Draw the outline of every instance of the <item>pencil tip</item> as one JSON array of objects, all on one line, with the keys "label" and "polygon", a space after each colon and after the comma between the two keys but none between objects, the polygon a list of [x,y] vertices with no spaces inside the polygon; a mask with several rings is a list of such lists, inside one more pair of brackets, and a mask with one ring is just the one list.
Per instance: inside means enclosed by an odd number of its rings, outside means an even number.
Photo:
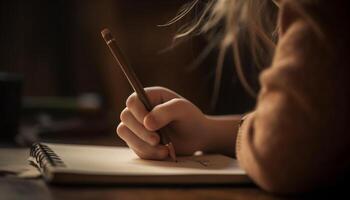
[{"label": "pencil tip", "polygon": [[177,162],[176,153],[175,154],[175,149],[172,143],[171,142],[166,146],[168,146],[169,152],[170,157],[171,157],[174,162]]}]

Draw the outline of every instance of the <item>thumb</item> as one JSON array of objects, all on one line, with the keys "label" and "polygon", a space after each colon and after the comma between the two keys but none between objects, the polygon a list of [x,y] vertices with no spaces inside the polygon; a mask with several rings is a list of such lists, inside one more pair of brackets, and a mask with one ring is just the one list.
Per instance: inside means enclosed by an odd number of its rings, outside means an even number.
[{"label": "thumb", "polygon": [[184,114],[186,109],[185,108],[187,104],[187,100],[180,98],[174,98],[162,104],[160,104],[154,107],[152,111],[146,115],[143,122],[146,129],[150,130],[151,131],[155,131],[163,127],[164,127],[171,122],[179,119]]}]

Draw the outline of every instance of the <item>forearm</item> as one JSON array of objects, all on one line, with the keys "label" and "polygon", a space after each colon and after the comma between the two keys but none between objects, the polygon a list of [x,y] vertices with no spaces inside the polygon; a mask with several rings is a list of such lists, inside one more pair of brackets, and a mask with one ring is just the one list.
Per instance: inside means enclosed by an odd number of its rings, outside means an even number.
[{"label": "forearm", "polygon": [[204,149],[205,152],[220,153],[233,157],[235,156],[235,146],[239,123],[242,115],[229,115],[227,116],[206,116],[207,120],[206,133],[207,137],[207,143]]}]

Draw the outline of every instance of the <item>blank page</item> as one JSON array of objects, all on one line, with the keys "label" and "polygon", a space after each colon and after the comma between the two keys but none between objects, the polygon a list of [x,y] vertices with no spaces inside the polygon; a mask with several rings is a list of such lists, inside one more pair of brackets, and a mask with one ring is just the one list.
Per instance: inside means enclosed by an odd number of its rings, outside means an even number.
[{"label": "blank page", "polygon": [[183,157],[178,157],[178,162],[174,162],[170,160],[164,161],[143,160],[139,158],[127,147],[108,147],[98,146],[76,145],[52,144],[45,143],[49,147],[59,156],[66,166],[52,169],[56,172],[63,172],[92,174],[129,175],[154,175],[235,175],[245,175],[245,173],[239,166],[237,160],[221,155],[207,155]]}]

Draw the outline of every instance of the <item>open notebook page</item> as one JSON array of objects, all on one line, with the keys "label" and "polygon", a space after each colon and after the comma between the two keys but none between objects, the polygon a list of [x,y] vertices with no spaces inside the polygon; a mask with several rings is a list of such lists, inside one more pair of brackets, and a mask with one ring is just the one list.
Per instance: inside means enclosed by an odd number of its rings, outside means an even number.
[{"label": "open notebook page", "polygon": [[66,171],[73,172],[91,174],[108,174],[131,175],[185,175],[189,174],[194,175],[208,174],[215,175],[244,175],[245,173],[239,166],[237,161],[231,158],[221,155],[207,155],[184,157],[178,157],[178,162],[168,161],[161,161],[143,160],[139,158],[129,149],[125,147],[106,147],[96,146],[74,145],[52,144],[44,144],[51,148],[61,159],[65,163],[66,167],[55,168],[54,171],[58,172],[62,172]]}]

